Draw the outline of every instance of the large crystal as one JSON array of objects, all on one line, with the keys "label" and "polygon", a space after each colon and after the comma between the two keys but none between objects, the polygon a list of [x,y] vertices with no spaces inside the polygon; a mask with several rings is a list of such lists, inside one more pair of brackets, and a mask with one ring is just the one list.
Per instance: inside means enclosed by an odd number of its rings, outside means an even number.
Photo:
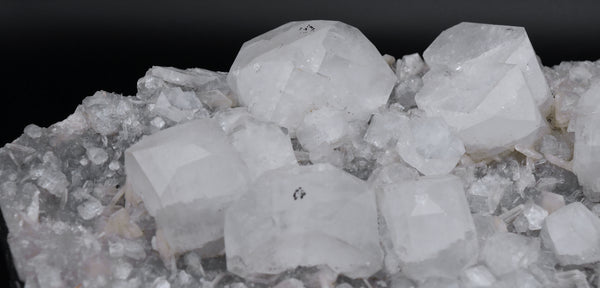
[{"label": "large crystal", "polygon": [[596,82],[588,91],[581,96],[577,108],[575,123],[571,122],[570,130],[574,130],[575,134],[575,141],[573,159],[573,171],[577,176],[580,183],[584,188],[587,195],[591,196],[593,201],[600,201],[600,82]]},{"label": "large crystal", "polygon": [[541,235],[544,245],[549,248],[555,253],[561,265],[578,265],[591,263],[600,261],[600,219],[582,204],[579,202],[574,202],[555,211],[546,218],[542,230]]},{"label": "large crystal", "polygon": [[375,197],[364,182],[328,164],[283,168],[267,172],[253,184],[248,193],[233,204],[226,213],[225,241],[228,270],[243,277],[258,278],[279,273],[300,266],[328,265],[333,270],[351,277],[367,277],[381,269],[383,256],[379,243]]},{"label": "large crystal", "polygon": [[141,196],[149,213],[156,217],[157,224],[163,231],[168,243],[174,251],[183,251],[202,247],[206,244],[222,238],[224,210],[230,202],[246,191],[249,177],[247,169],[221,128],[213,120],[201,119],[173,127],[145,137],[125,152],[125,164],[128,181],[134,191]]},{"label": "large crystal", "polygon": [[388,267],[392,272],[400,269],[411,278],[421,281],[431,277],[457,277],[463,269],[476,260],[478,246],[474,223],[465,196],[461,180],[457,176],[446,175],[444,176],[426,176],[418,179],[394,183],[383,188],[378,195],[379,208],[388,230],[385,234],[390,237],[393,247],[388,253],[394,253],[400,260],[400,267]]},{"label": "large crystal", "polygon": [[248,107],[252,114],[262,119],[272,121],[288,129],[293,134],[303,120],[305,115],[313,109],[326,106],[336,110],[342,110],[352,118],[367,120],[372,112],[386,103],[396,81],[395,75],[372,43],[357,29],[341,22],[331,21],[304,21],[289,23],[254,38],[243,45],[232,66],[227,80],[238,96],[241,104]]},{"label": "large crystal", "polygon": [[549,88],[536,56],[532,45],[524,28],[520,27],[463,22],[443,31],[430,45],[423,54],[427,65],[432,69],[460,70],[464,66],[473,63],[489,62],[494,63],[502,63],[516,66],[522,73],[526,83],[537,106],[547,112],[552,100]]},{"label": "large crystal", "polygon": [[499,232],[487,239],[482,249],[480,257],[482,260],[496,276],[501,276],[515,271],[521,268],[525,269],[537,261],[540,253],[540,243],[539,239],[533,239],[517,234],[505,232]]},{"label": "large crystal", "polygon": [[[485,158],[513,148],[517,144],[531,147],[541,128],[545,126],[543,118],[537,106],[547,106],[548,88],[537,62],[531,64],[530,58],[536,61],[528,40],[523,28],[466,23],[462,23],[442,33],[424,53],[426,61],[431,70],[423,77],[424,87],[415,95],[416,104],[430,116],[442,117],[458,134],[464,142],[467,152],[475,158]],[[524,67],[531,67],[527,71]]]}]

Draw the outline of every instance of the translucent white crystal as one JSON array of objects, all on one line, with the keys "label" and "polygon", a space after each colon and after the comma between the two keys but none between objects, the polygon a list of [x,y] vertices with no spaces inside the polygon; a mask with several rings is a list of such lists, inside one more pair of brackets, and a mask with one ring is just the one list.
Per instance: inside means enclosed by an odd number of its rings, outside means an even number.
[{"label": "translucent white crystal", "polygon": [[520,27],[463,22],[443,31],[423,53],[425,60],[431,69],[459,70],[466,65],[485,62],[496,63],[502,63],[516,66],[521,72],[536,104],[543,110],[549,109],[551,97],[549,88],[530,41],[524,28]]},{"label": "translucent white crystal", "polygon": [[349,129],[348,124],[349,121],[342,110],[335,110],[328,107],[325,107],[313,110],[307,113],[296,132],[296,136],[304,149],[308,151],[313,151],[317,149],[322,145],[334,146],[340,143],[343,138],[347,134]]},{"label": "translucent white crystal", "polygon": [[43,132],[41,127],[38,126],[34,124],[30,124],[25,127],[24,132],[26,135],[34,139],[37,138],[41,137]]},{"label": "translucent white crystal", "polygon": [[483,287],[488,287],[492,285],[496,280],[494,276],[485,265],[478,265],[467,268],[461,274],[460,278],[464,286],[468,288]]},{"label": "translucent white crystal", "polygon": [[328,21],[301,21],[286,24],[244,43],[234,62],[228,75],[228,82],[239,97],[240,103],[249,108],[250,113],[262,119],[272,121],[288,129],[293,134],[308,112],[312,109],[325,106],[346,112],[353,119],[367,120],[372,112],[386,103],[396,80],[393,72],[372,43],[359,31],[355,28],[340,22]]},{"label": "translucent white crystal", "polygon": [[403,130],[409,129],[406,124],[410,122],[407,114],[402,112],[397,109],[391,108],[391,109],[376,113],[372,117],[368,128],[364,136],[364,140],[374,146],[381,149],[385,148],[389,145],[395,145]]},{"label": "translucent white crystal", "polygon": [[182,91],[178,86],[173,88],[166,88],[161,91],[157,98],[153,111],[162,116],[175,122],[182,122],[183,120],[197,118],[197,115],[208,116],[208,113],[194,92],[188,91]]},{"label": "translucent white crystal", "polygon": [[523,216],[527,219],[528,225],[528,229],[533,231],[536,230],[541,230],[544,219],[548,216],[548,211],[532,202],[529,202],[524,205],[523,212]]},{"label": "translucent white crystal", "polygon": [[108,154],[104,149],[96,147],[91,147],[86,149],[86,152],[87,156],[93,164],[97,165],[101,165],[102,164],[108,160]]},{"label": "translucent white crystal", "polygon": [[540,129],[544,126],[544,122],[532,98],[521,71],[515,65],[482,63],[478,65],[465,65],[460,70],[451,72],[431,69],[424,77],[424,86],[415,97],[418,107],[426,112],[428,116],[442,117],[450,127],[456,130],[463,142],[468,153],[477,158],[489,157],[512,148],[515,144],[531,145]]},{"label": "translucent white crystal", "polygon": [[419,117],[414,117],[407,123],[396,123],[396,126],[399,131],[399,136],[396,148],[402,159],[425,175],[440,175],[449,173],[455,167],[459,160],[465,152],[464,146],[461,140],[452,132],[443,119],[439,118]]},{"label": "translucent white crystal", "polygon": [[274,124],[257,120],[253,117],[248,115],[245,109],[236,109],[220,115],[219,120],[223,128],[228,131],[233,145],[248,168],[251,179],[253,180],[257,178],[266,171],[290,165],[298,165],[289,136],[284,133],[280,127]]},{"label": "translucent white crystal", "polygon": [[[393,250],[386,253],[395,253],[401,262],[401,270],[410,277],[421,281],[430,277],[457,277],[463,268],[474,262],[478,248],[477,238],[474,225],[465,196],[461,180],[457,177],[449,175],[443,176],[430,176],[422,177],[417,180],[398,182],[384,188],[378,197],[379,209],[386,223],[393,246]],[[395,267],[396,272],[400,267]]]},{"label": "translucent white crystal", "polygon": [[77,210],[80,216],[85,220],[90,220],[98,216],[102,213],[104,207],[102,206],[101,202],[94,198],[91,198],[91,199],[83,203],[77,207]]},{"label": "translucent white crystal", "polygon": [[482,248],[480,257],[485,264],[495,275],[500,276],[515,271],[520,268],[526,268],[537,261],[540,253],[540,242],[538,238],[534,239],[514,233],[496,233],[486,241]]},{"label": "translucent white crystal", "polygon": [[537,106],[548,107],[549,91],[525,32],[522,28],[468,23],[462,23],[443,32],[424,53],[425,59],[430,68],[429,72],[423,77],[424,86],[415,97],[418,107],[426,111],[429,116],[438,116],[444,118],[450,127],[455,129],[465,144],[467,152],[476,158],[485,158],[512,148],[516,144],[531,146],[540,129],[546,125]]},{"label": "translucent white crystal", "polygon": [[379,245],[377,226],[377,214],[374,194],[369,190],[364,182],[328,164],[281,168],[267,172],[253,184],[248,193],[233,204],[227,211],[225,229],[225,244],[228,270],[241,276],[252,278],[275,274],[300,266],[326,265],[335,271],[353,277],[366,277],[381,269],[383,255]]},{"label": "translucent white crystal", "polygon": [[585,94],[582,95],[577,106],[575,123],[571,122],[569,129],[575,132],[575,141],[573,159],[573,171],[577,176],[580,183],[585,188],[586,196],[592,197],[592,201],[600,201],[600,81],[596,81]]},{"label": "translucent white crystal", "polygon": [[560,265],[578,265],[596,262],[600,260],[600,219],[579,202],[574,202],[557,210],[546,218],[541,234],[544,245],[552,250],[557,257]]},{"label": "translucent white crystal", "polygon": [[214,120],[202,119],[193,121],[167,129],[145,137],[125,152],[125,167],[129,182],[134,192],[140,194],[149,213],[156,217],[157,226],[163,229],[166,240],[173,251],[184,251],[202,247],[206,244],[222,238],[224,210],[233,200],[246,191],[248,181],[247,168],[222,130]]}]

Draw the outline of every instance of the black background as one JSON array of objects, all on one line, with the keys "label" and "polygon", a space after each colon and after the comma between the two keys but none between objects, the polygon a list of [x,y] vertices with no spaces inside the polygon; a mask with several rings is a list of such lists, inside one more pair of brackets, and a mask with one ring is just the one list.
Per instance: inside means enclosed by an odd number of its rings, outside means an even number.
[{"label": "black background", "polygon": [[25,125],[32,123],[45,127],[67,117],[83,99],[99,89],[134,96],[136,89],[136,82],[152,65],[171,66],[182,68],[197,67],[227,72],[240,46],[244,41],[292,20],[324,19],[339,20],[359,28],[378,48],[380,52],[396,56],[423,51],[441,31],[462,21],[481,22],[525,27],[536,51],[546,66],[556,65],[564,60],[596,60],[600,58],[600,5],[598,1],[438,1],[429,0],[411,1],[359,1],[355,0],[319,1],[300,0],[296,1],[187,1],[179,0],[155,2],[134,0],[74,1],[54,1],[0,0],[0,91],[1,143],[10,142],[21,134]]}]

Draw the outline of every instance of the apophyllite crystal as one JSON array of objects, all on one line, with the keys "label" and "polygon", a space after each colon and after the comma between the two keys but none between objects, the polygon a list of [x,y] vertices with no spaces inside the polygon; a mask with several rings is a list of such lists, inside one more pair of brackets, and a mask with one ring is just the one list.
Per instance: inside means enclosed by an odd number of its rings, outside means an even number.
[{"label": "apophyllite crystal", "polygon": [[283,168],[267,172],[252,185],[249,192],[230,207],[226,215],[225,238],[227,265],[230,271],[244,277],[259,278],[280,273],[298,266],[311,266],[326,265],[338,273],[342,273],[351,277],[366,277],[381,269],[383,256],[379,243],[375,196],[363,181],[328,164],[318,164],[309,166]]},{"label": "apophyllite crystal", "polygon": [[467,152],[476,158],[485,158],[513,148],[517,144],[528,146],[533,145],[536,135],[545,124],[541,113],[547,113],[550,103],[549,89],[525,30],[520,27],[503,26],[469,23],[462,23],[443,32],[424,53],[425,60],[430,69],[423,79],[424,85],[415,98],[417,105],[429,115],[444,118],[449,125],[456,130],[465,144]]},{"label": "apophyllite crystal", "polygon": [[566,62],[554,67],[541,67],[523,27],[462,23],[442,32],[421,56],[417,52],[400,58],[382,54],[355,28],[336,21],[305,21],[289,23],[244,43],[229,73],[153,66],[138,82],[138,94],[129,97],[101,91],[85,99],[70,117],[47,128],[29,125],[22,136],[0,149],[0,206],[10,232],[8,239],[19,275],[27,287],[53,288],[72,287],[168,288],[211,287],[341,288],[360,287],[444,288],[449,287],[540,288],[597,287],[600,251],[600,61]]},{"label": "apophyllite crystal", "polygon": [[392,244],[387,253],[389,258],[397,258],[398,262],[386,261],[386,264],[394,264],[398,266],[386,267],[392,271],[401,270],[412,278],[420,280],[424,280],[430,277],[456,277],[466,267],[476,261],[478,246],[474,224],[460,179],[454,176],[424,176],[415,180],[400,181],[384,186],[378,193],[378,199],[379,209],[385,222],[384,237],[389,238]]},{"label": "apophyllite crystal", "polygon": [[330,108],[341,111],[348,115],[347,119],[360,119],[367,120],[373,111],[386,103],[396,81],[395,75],[372,43],[357,29],[344,23],[332,21],[304,21],[289,23],[256,37],[243,45],[232,66],[227,80],[239,98],[240,104],[247,106],[250,112],[257,117],[274,122],[288,129],[293,133],[303,120],[307,113],[320,108]]}]

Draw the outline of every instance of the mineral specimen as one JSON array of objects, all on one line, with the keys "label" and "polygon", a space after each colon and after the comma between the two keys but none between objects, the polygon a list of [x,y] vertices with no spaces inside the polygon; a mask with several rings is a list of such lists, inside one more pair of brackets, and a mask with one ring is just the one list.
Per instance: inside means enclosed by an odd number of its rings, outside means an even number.
[{"label": "mineral specimen", "polygon": [[429,115],[443,117],[452,128],[457,130],[465,145],[468,153],[477,158],[489,157],[510,149],[517,144],[532,145],[540,129],[545,126],[539,107],[545,112],[550,104],[549,89],[538,63],[524,28],[470,23],[461,23],[443,32],[424,52],[425,61],[431,70],[423,77],[424,85],[415,98],[417,105]]},{"label": "mineral specimen", "polygon": [[85,99],[68,118],[47,128],[28,124],[22,136],[0,149],[0,206],[10,232],[8,238],[17,271],[27,287],[224,287],[233,288],[256,287],[378,287],[507,287],[597,287],[600,256],[599,119],[600,62],[564,62],[554,67],[541,67],[523,27],[462,23],[443,32],[421,56],[415,53],[398,58],[381,54],[356,28],[334,21],[291,22],[244,43],[229,73],[153,66],[137,84],[138,94],[131,97],[100,91]]},{"label": "mineral specimen", "polygon": [[429,176],[410,181],[398,182],[383,188],[378,195],[379,208],[388,231],[383,232],[390,237],[393,246],[391,251],[385,251],[396,255],[399,260],[399,267],[388,267],[392,272],[400,270],[410,277],[420,280],[424,280],[431,277],[455,277],[459,275],[462,269],[476,261],[478,246],[475,228],[460,179],[454,176]]},{"label": "mineral specimen", "polygon": [[240,104],[247,107],[252,114],[262,119],[274,122],[294,133],[305,117],[312,110],[327,108],[342,111],[352,119],[368,120],[371,113],[381,106],[385,105],[396,80],[393,72],[372,43],[357,29],[341,22],[329,21],[291,22],[244,43],[231,68],[228,78],[228,82],[239,97]]},{"label": "mineral specimen", "polygon": [[228,269],[238,275],[255,279],[280,273],[298,266],[326,265],[335,271],[353,277],[366,277],[381,269],[383,256],[379,243],[377,228],[377,210],[374,195],[363,181],[328,164],[317,164],[309,166],[283,168],[267,172],[252,185],[249,192],[233,204],[227,212],[225,226],[225,244]]}]

